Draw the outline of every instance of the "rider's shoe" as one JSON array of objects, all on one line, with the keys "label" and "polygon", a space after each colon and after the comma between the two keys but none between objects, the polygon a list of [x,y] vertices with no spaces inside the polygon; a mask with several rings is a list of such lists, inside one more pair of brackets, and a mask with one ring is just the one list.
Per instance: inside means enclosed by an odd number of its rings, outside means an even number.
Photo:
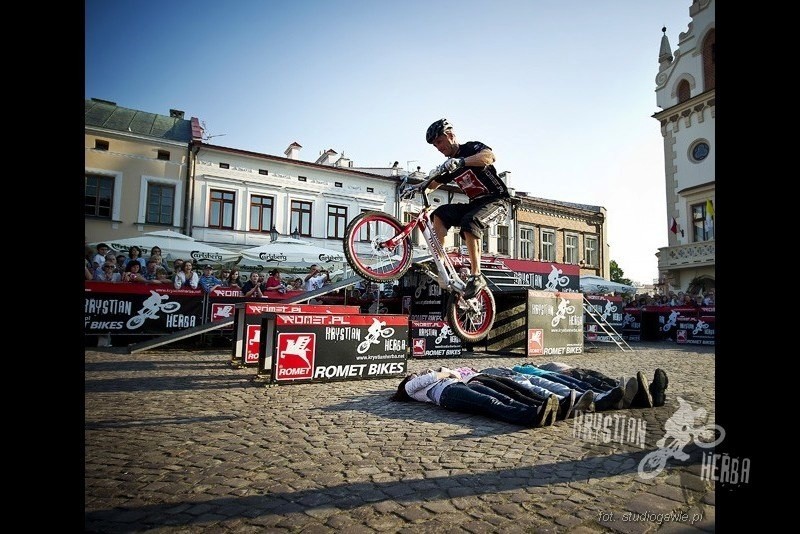
[{"label": "rider's shoe", "polygon": [[653,407],[653,400],[649,389],[649,385],[643,373],[640,370],[637,374],[638,390],[631,403],[631,407]]},{"label": "rider's shoe", "polygon": [[665,371],[663,369],[657,368],[655,371],[653,380],[649,387],[652,399],[652,403],[654,407],[659,407],[665,405],[665,391],[668,385],[668,378]]},{"label": "rider's shoe", "polygon": [[475,297],[481,290],[488,286],[485,277],[480,273],[476,275],[472,275],[468,278],[466,287],[464,293],[463,297],[466,299],[470,299]]}]

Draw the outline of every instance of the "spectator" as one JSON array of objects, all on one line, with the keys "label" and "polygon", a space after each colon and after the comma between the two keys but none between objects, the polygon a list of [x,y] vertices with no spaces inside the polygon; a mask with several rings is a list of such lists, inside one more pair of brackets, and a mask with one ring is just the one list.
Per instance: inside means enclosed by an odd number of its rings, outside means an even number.
[{"label": "spectator", "polygon": [[103,243],[99,243],[96,248],[98,253],[94,255],[92,259],[93,266],[93,270],[100,269],[105,263],[105,259],[110,250],[110,248],[107,244]]},{"label": "spectator", "polygon": [[240,278],[241,278],[239,269],[233,268],[229,274],[228,283],[228,287],[232,289],[238,289],[240,292],[242,289],[242,284]]},{"label": "spectator", "polygon": [[121,276],[119,272],[115,272],[115,265],[110,263],[105,263],[100,269],[102,274],[94,274],[94,281],[109,282],[121,282]]},{"label": "spectator", "polygon": [[304,287],[306,291],[313,291],[322,288],[325,283],[330,280],[330,276],[327,270],[322,270],[316,263],[310,267],[310,271],[304,280]]},{"label": "spectator", "polygon": [[115,257],[116,272],[120,273],[122,275],[125,271],[125,261],[127,258],[124,254],[120,254]]},{"label": "spectator", "polygon": [[150,250],[150,257],[147,259],[157,258],[159,263],[165,270],[169,270],[169,266],[166,261],[163,257],[163,253],[159,246],[153,246]]},{"label": "spectator", "polygon": [[304,288],[302,279],[298,277],[294,279],[291,285],[291,289],[295,291],[302,291]]},{"label": "spectator", "polygon": [[184,260],[180,259],[175,259],[173,262],[173,266],[172,275],[175,275],[183,270]]},{"label": "spectator", "polygon": [[262,283],[259,283],[259,277],[257,272],[251,272],[250,275],[249,280],[243,285],[241,289],[245,297],[264,297],[264,288]]},{"label": "spectator", "polygon": [[222,281],[222,286],[225,287],[229,287],[230,283],[230,277],[231,269],[227,268],[222,268],[220,274],[220,278]]},{"label": "spectator", "polygon": [[142,272],[141,264],[137,261],[134,260],[129,262],[127,266],[125,267],[125,271],[122,275],[122,282],[146,283],[147,281]]},{"label": "spectator", "polygon": [[118,264],[116,258],[113,253],[108,253],[105,258],[103,264],[95,270],[94,274],[95,278],[99,276],[103,276],[104,272],[102,268],[105,264],[111,263],[114,267],[114,272],[118,273],[122,276],[124,272],[124,268],[121,268]]},{"label": "spectator", "polygon": [[703,299],[703,306],[715,306],[714,289],[707,291]]},{"label": "spectator", "polygon": [[274,269],[269,273],[270,275],[265,282],[264,286],[266,291],[285,293],[286,287],[284,283],[282,282],[280,272],[278,269]]},{"label": "spectator", "polygon": [[213,274],[213,269],[212,265],[207,264],[203,266],[203,274],[199,278],[199,283],[205,293],[209,293],[218,287],[222,286],[222,281]]},{"label": "spectator", "polygon": [[145,280],[152,281],[156,279],[156,271],[158,266],[160,265],[157,259],[152,256],[147,260],[147,265],[144,274]]},{"label": "spectator", "polygon": [[197,289],[199,284],[199,278],[196,272],[193,272],[193,265],[191,261],[185,261],[182,266],[182,270],[175,275],[174,280],[174,286],[177,290],[188,285],[192,289]]},{"label": "spectator", "polygon": [[90,281],[94,279],[94,273],[92,268],[93,264],[90,260],[84,260],[85,276],[85,280]]},{"label": "spectator", "polygon": [[170,284],[174,283],[169,279],[168,271],[164,268],[165,267],[158,265],[155,270],[155,279],[151,280],[150,279],[150,283],[155,284]]},{"label": "spectator", "polygon": [[140,265],[142,274],[146,269],[146,264],[145,260],[141,256],[141,249],[137,246],[133,246],[129,247],[128,253],[128,257],[125,261],[124,267],[127,269],[128,265],[133,261],[137,261]]}]

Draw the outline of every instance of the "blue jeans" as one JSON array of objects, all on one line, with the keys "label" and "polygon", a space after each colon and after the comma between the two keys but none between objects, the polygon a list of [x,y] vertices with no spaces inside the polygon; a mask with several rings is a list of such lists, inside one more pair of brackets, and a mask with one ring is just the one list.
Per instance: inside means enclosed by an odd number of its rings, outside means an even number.
[{"label": "blue jeans", "polygon": [[457,382],[444,388],[439,399],[439,405],[449,410],[464,413],[482,415],[506,422],[528,427],[533,426],[538,412],[537,408],[519,402],[480,383],[467,384],[462,382]]}]

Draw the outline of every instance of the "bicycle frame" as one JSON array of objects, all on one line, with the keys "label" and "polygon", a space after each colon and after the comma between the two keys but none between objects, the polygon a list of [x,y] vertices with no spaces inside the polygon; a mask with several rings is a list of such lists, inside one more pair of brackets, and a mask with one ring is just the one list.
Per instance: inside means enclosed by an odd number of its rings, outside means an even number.
[{"label": "bicycle frame", "polygon": [[[411,235],[415,228],[419,229],[432,254],[432,258],[436,266],[438,277],[429,271],[425,271],[441,288],[447,291],[455,291],[463,295],[467,283],[461,279],[436,235],[430,215],[433,210],[428,198],[425,188],[430,181],[426,181],[419,185],[423,203],[423,208],[414,220],[408,222],[401,233],[396,235],[385,243],[390,249]],[[401,185],[405,185],[405,179]]]}]

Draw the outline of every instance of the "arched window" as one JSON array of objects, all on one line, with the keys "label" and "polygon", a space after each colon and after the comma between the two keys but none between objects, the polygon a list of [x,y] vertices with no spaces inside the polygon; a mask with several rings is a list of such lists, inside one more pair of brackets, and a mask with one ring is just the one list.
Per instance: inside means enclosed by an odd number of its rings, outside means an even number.
[{"label": "arched window", "polygon": [[705,91],[715,88],[715,30],[711,29],[704,39],[702,50],[703,60],[704,89]]},{"label": "arched window", "polygon": [[677,93],[678,103],[682,103],[690,98],[690,86],[688,80],[681,80],[678,84],[677,89]]}]

